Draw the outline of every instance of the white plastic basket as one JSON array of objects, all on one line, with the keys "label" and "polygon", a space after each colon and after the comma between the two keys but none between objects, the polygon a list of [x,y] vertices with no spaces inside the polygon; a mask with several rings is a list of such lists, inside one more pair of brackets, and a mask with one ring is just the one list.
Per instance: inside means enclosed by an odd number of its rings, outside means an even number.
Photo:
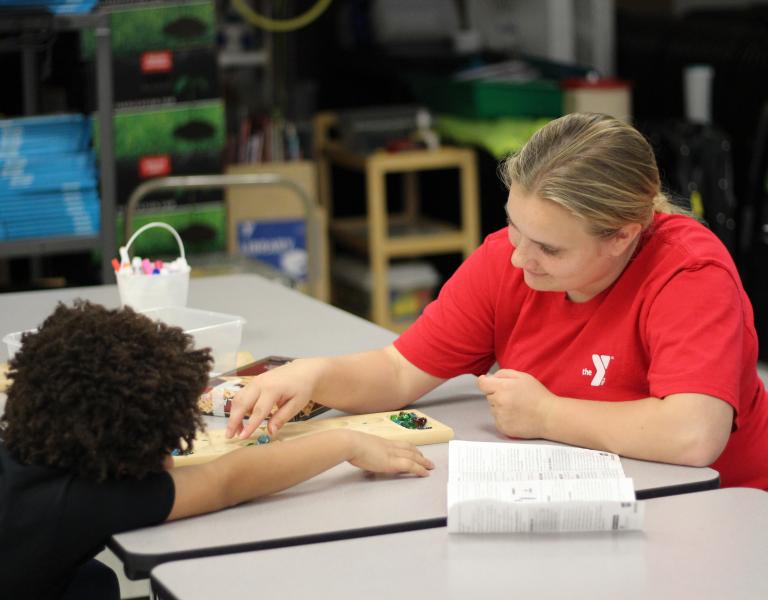
[{"label": "white plastic basket", "polygon": [[233,370],[236,366],[236,360],[242,336],[242,331],[245,319],[239,316],[185,307],[173,307],[167,306],[140,311],[145,315],[154,320],[163,322],[169,325],[179,327],[194,338],[196,348],[210,348],[214,360],[214,364],[211,371],[211,376],[215,376],[223,372]]},{"label": "white plastic basket", "polygon": [[[138,311],[159,307],[170,306],[186,307],[189,286],[190,268],[186,261],[183,243],[175,229],[166,223],[158,222],[152,222],[144,225],[133,234],[125,245],[120,248],[121,268],[115,273],[122,306],[129,306]],[[151,228],[162,228],[168,230],[175,238],[179,247],[180,257],[168,266],[162,274],[146,274],[139,269],[138,272],[132,267],[128,252],[131,245],[140,234]]]},{"label": "white plastic basket", "polygon": [[5,343],[7,351],[8,360],[12,359],[15,354],[21,347],[23,334],[28,332],[35,332],[36,328],[31,330],[14,332],[6,334],[3,338],[3,342]]}]

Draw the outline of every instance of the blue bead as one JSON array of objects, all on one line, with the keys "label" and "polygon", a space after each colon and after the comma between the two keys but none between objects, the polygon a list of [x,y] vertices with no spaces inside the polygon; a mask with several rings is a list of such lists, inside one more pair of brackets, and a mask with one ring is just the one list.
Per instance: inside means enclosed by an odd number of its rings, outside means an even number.
[{"label": "blue bead", "polygon": [[270,442],[271,440],[270,436],[266,434],[263,434],[257,438],[258,445],[259,444],[266,444]]}]

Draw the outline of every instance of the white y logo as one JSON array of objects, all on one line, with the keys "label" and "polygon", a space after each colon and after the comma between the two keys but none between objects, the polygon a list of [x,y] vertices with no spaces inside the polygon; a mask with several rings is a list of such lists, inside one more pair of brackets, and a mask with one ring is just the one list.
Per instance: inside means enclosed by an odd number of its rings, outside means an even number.
[{"label": "white y logo", "polygon": [[612,357],[607,355],[592,354],[592,359],[596,372],[591,382],[591,386],[602,386],[605,382],[605,374]]}]

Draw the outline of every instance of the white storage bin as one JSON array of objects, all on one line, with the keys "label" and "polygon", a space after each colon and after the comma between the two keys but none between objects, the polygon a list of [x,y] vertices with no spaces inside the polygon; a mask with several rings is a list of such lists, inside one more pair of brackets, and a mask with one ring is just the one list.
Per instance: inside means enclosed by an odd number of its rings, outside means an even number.
[{"label": "white storage bin", "polygon": [[27,331],[19,331],[6,334],[3,338],[7,350],[8,360],[10,360],[14,355],[21,347],[21,337]]},{"label": "white storage bin", "polygon": [[242,338],[242,329],[246,319],[239,316],[177,306],[166,306],[140,311],[151,319],[182,328],[184,332],[193,336],[196,348],[210,347],[214,360],[211,375],[215,375],[234,369],[236,365],[236,358]]},{"label": "white storage bin", "polygon": [[[210,347],[215,362],[212,370],[212,376],[236,368],[236,357],[242,338],[242,329],[246,319],[239,316],[177,306],[168,306],[139,311],[153,320],[158,320],[170,325],[182,328],[184,332],[193,336],[196,348]],[[6,346],[9,361],[21,346],[21,337],[26,331],[7,333],[2,339]]]},{"label": "white storage bin", "polygon": [[[434,299],[435,291],[440,279],[437,270],[429,263],[422,260],[390,264],[388,272],[390,315],[394,322],[406,322],[417,318],[426,305]],[[372,287],[372,277],[367,265],[361,261],[347,257],[339,257],[333,262],[334,294],[334,302],[349,311],[365,317],[370,309],[370,295]]]}]

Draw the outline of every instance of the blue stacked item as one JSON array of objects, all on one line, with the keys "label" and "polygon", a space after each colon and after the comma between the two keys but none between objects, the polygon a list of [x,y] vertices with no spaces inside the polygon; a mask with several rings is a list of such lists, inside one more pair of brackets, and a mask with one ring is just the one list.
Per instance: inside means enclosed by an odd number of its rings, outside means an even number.
[{"label": "blue stacked item", "polygon": [[65,14],[86,13],[90,12],[99,0],[1,0],[0,4],[7,7],[26,8],[38,8],[45,9],[54,14]]},{"label": "blue stacked item", "polygon": [[91,135],[90,120],[81,115],[52,115],[48,116],[0,120],[0,240],[77,235],[95,235],[99,232],[100,212],[95,161],[90,142]]}]

